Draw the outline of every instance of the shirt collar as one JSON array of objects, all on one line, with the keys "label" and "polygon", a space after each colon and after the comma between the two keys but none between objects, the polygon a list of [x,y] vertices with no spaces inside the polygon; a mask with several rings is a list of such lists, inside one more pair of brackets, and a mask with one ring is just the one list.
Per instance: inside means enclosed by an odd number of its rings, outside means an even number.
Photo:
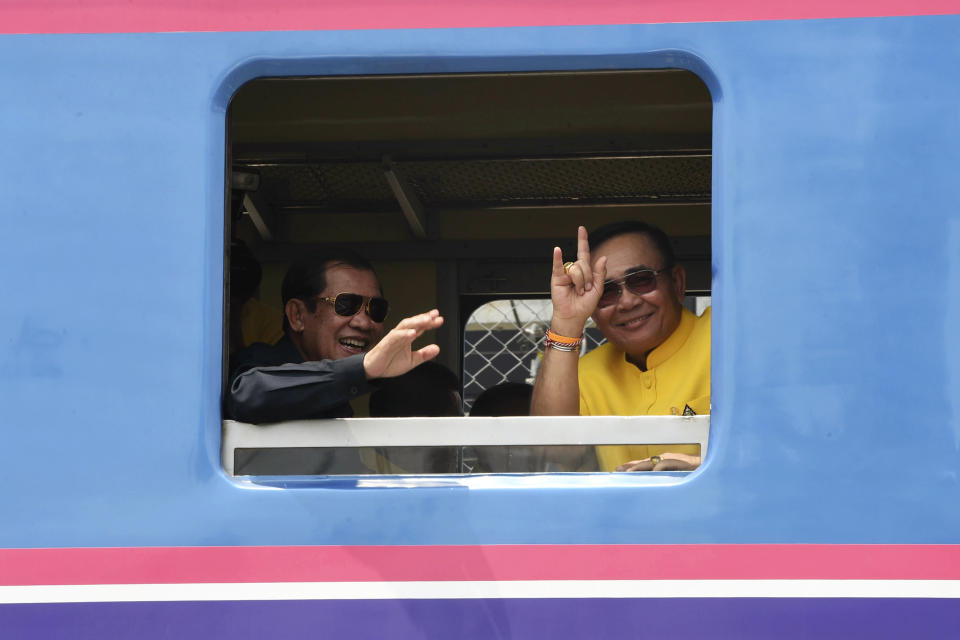
[{"label": "shirt collar", "polygon": [[646,362],[648,370],[655,368],[667,360],[679,351],[690,335],[694,328],[696,318],[693,313],[683,307],[681,314],[680,321],[678,326],[670,336],[661,344],[650,352],[647,357]]},{"label": "shirt collar", "polygon": [[275,349],[278,350],[285,362],[299,364],[304,362],[304,359],[298,349],[289,336],[285,334],[284,337],[275,344]]}]

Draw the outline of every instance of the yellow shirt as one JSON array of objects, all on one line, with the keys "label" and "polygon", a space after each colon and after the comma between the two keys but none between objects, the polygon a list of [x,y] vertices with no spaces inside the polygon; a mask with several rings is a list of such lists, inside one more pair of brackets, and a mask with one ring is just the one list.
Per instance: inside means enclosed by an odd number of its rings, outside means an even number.
[{"label": "yellow shirt", "polygon": [[259,342],[274,344],[284,335],[283,328],[283,316],[280,312],[254,298],[250,298],[244,304],[241,310],[241,325],[244,347]]},{"label": "yellow shirt", "polygon": [[[579,361],[580,415],[682,415],[691,411],[697,415],[710,413],[710,338],[711,312],[709,308],[699,318],[687,310],[683,310],[679,326],[665,342],[650,352],[647,358],[648,371],[642,371],[635,365],[627,361],[624,353],[608,343],[587,354]],[[668,452],[700,455],[699,444],[685,445],[637,445],[596,447],[601,470],[612,470],[622,463]]]}]

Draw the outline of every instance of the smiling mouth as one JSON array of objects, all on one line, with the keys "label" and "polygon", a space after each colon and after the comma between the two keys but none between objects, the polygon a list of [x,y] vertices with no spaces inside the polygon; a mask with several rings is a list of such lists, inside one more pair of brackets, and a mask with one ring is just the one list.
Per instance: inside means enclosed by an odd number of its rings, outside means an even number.
[{"label": "smiling mouth", "polygon": [[339,343],[348,350],[351,351],[361,352],[365,350],[369,344],[367,340],[356,338],[340,338]]},{"label": "smiling mouth", "polygon": [[616,326],[624,328],[629,329],[635,328],[641,326],[655,314],[652,312],[645,315],[635,317],[621,323],[618,323]]}]

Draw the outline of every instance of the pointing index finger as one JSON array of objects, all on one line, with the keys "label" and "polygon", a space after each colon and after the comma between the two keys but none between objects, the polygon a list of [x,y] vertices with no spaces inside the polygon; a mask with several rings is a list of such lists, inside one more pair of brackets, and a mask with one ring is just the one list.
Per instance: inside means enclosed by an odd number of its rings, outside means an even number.
[{"label": "pointing index finger", "polygon": [[553,253],[552,274],[555,277],[561,277],[566,275],[563,265],[562,252],[559,247],[554,247]]}]

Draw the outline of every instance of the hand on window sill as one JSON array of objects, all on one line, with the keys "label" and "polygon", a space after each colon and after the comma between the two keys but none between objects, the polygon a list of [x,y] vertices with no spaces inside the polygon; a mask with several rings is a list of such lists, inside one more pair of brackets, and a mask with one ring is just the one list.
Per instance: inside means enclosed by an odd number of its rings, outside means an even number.
[{"label": "hand on window sill", "polygon": [[617,467],[616,471],[620,472],[643,471],[687,471],[696,469],[700,465],[701,461],[700,456],[692,456],[684,454],[667,452],[658,456],[627,462]]}]

